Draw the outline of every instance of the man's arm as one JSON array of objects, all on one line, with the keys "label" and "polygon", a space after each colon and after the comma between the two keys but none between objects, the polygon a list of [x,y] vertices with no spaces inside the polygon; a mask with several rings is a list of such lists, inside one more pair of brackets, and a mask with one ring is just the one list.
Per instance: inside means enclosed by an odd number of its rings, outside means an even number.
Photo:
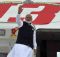
[{"label": "man's arm", "polygon": [[36,55],[37,47],[36,36],[36,31],[34,31],[34,35],[33,40],[34,49],[33,50],[35,55]]},{"label": "man's arm", "polygon": [[36,38],[36,31],[35,29],[33,37],[33,41],[34,49],[37,49],[37,45]]},{"label": "man's arm", "polygon": [[22,7],[21,5],[18,9],[18,14],[16,18],[16,23],[18,24],[18,28],[22,27],[23,23],[23,22],[20,18],[20,14],[22,11]]},{"label": "man's arm", "polygon": [[36,37],[36,28],[34,26],[35,30],[34,28],[33,40],[33,44],[34,48],[33,51],[34,49],[34,54],[36,55],[37,46]]}]

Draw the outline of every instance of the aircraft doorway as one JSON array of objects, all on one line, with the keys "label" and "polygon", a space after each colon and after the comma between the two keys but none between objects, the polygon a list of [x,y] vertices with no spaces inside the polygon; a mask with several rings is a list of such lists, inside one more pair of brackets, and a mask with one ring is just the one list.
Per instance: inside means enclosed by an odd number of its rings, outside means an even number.
[{"label": "aircraft doorway", "polygon": [[[39,53],[40,53],[38,57],[40,56],[41,57],[59,57],[58,51],[59,53],[60,49],[60,30],[58,29],[38,29],[37,32],[37,41],[39,49]],[[38,52],[37,51],[37,53],[38,53]]]}]

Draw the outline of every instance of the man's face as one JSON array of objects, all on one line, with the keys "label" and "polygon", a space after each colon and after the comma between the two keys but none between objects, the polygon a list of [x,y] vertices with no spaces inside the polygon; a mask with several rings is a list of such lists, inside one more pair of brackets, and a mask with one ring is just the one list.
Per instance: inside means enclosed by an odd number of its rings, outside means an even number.
[{"label": "man's face", "polygon": [[32,17],[29,13],[28,16],[27,14],[25,20],[29,22],[32,22]]}]

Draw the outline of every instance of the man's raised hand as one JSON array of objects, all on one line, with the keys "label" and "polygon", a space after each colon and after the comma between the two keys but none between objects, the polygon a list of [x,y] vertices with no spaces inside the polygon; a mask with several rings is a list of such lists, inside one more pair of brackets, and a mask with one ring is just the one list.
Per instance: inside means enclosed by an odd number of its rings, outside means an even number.
[{"label": "man's raised hand", "polygon": [[23,9],[22,10],[22,6],[19,6],[18,10],[18,14],[20,14],[21,13]]}]

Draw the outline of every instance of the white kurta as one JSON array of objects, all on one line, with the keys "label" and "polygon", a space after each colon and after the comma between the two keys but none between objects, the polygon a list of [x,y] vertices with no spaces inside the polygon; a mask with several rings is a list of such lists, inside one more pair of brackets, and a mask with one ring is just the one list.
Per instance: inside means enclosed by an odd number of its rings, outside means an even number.
[{"label": "white kurta", "polygon": [[[10,52],[8,53],[7,57],[33,57],[33,49],[30,47],[26,45],[22,44],[15,44]],[[33,39],[33,45],[35,50],[37,46],[36,41],[36,34],[35,36],[36,32],[34,30]],[[20,28],[23,24],[22,20],[18,20],[20,19],[19,16],[21,15],[17,15],[16,21],[18,24]]]},{"label": "white kurta", "polygon": [[15,44],[11,51],[10,52],[7,56],[8,57],[32,57],[33,56],[33,52],[32,48],[29,47],[25,45],[19,44]]}]

